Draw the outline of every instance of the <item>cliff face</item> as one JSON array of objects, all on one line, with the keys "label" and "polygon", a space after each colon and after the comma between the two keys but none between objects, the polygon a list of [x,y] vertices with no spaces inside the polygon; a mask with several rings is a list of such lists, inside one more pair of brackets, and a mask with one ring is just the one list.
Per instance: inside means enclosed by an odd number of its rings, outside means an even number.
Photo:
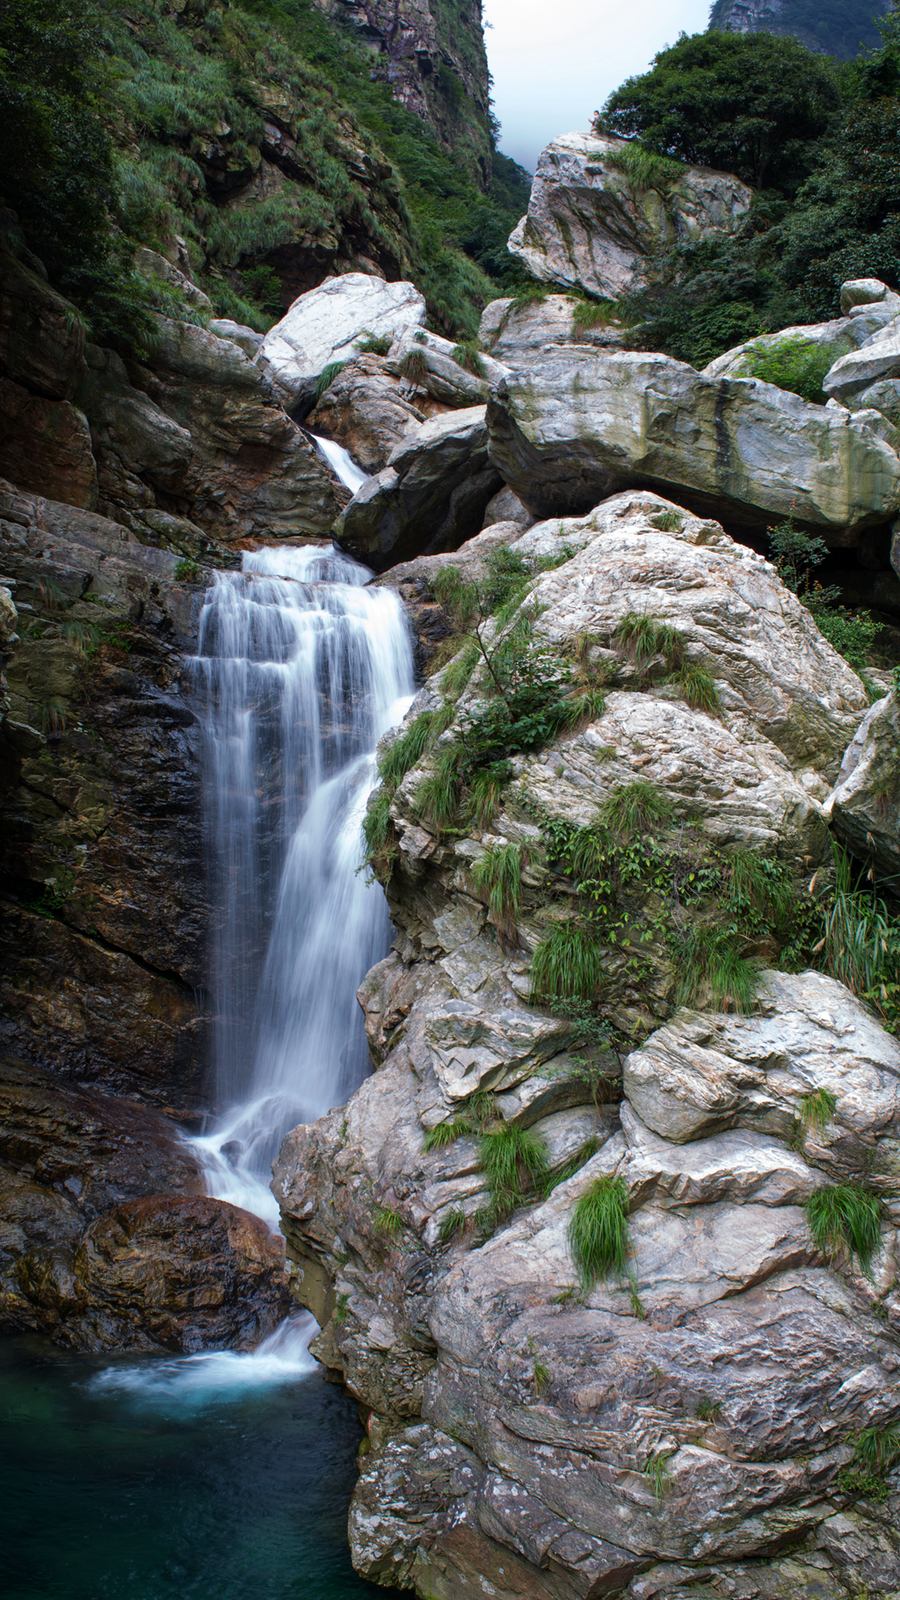
[{"label": "cliff face", "polygon": [[473,166],[486,186],[491,174],[490,80],[484,43],[481,0],[359,0],[314,0],[320,10],[337,23],[353,30],[372,53],[375,71],[388,83],[395,100],[431,125],[442,147],[453,152],[462,162]]},{"label": "cliff face", "polygon": [[808,49],[844,60],[852,59],[863,50],[877,47],[882,41],[875,22],[891,8],[880,0],[852,0],[847,4],[837,4],[830,0],[825,4],[814,4],[809,0],[715,0],[710,13],[710,29],[746,33],[766,32],[797,37]]}]

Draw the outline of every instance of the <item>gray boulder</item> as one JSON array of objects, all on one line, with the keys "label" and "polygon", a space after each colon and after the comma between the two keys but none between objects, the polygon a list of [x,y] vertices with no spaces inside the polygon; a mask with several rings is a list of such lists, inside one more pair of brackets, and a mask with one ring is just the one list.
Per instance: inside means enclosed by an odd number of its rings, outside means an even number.
[{"label": "gray boulder", "polygon": [[501,487],[502,480],[488,458],[485,407],[477,406],[431,419],[395,447],[385,468],[362,485],[334,524],[334,537],[341,547],[377,570],[418,555],[454,549],[480,530],[486,504]]},{"label": "gray boulder", "polygon": [[622,329],[613,319],[597,321],[597,313],[601,308],[564,294],[548,294],[541,299],[518,302],[510,297],[490,302],[482,314],[479,330],[479,343],[499,361],[513,367],[529,362],[548,346],[567,343],[591,345],[606,348],[620,346],[625,338]]},{"label": "gray boulder", "polygon": [[889,519],[900,505],[900,462],[894,450],[899,438],[888,422],[873,411],[856,417],[838,409],[812,405],[794,395],[755,380],[712,379],[662,355],[627,352],[597,352],[563,344],[547,351],[527,369],[514,372],[493,392],[488,411],[491,458],[507,483],[537,517],[585,511],[605,496],[627,487],[653,487],[764,528],[775,518],[792,515],[819,528],[831,545],[854,544],[862,527]]},{"label": "gray boulder", "polygon": [[338,442],[365,472],[373,475],[385,467],[393,450],[427,419],[427,406],[413,403],[408,385],[388,370],[384,357],[366,352],[354,357],[333,379],[305,423],[310,429]]},{"label": "gray boulder", "polygon": [[658,176],[647,176],[635,162],[635,148],[625,141],[581,133],[567,133],[552,141],[541,154],[534,177],[528,211],[510,237],[508,249],[541,282],[581,288],[594,297],[614,299],[647,283],[653,257],[679,244],[733,231],[749,208],[752,192],[734,176],[692,167],[657,162]]},{"label": "gray boulder", "polygon": [[508,368],[489,356],[473,352],[475,371],[454,353],[460,349],[451,341],[423,329],[406,328],[396,336],[386,359],[386,370],[405,380],[408,393],[423,392],[441,404],[457,408],[483,404],[487,399],[490,385],[496,384],[507,375]]},{"label": "gray boulder", "polygon": [[877,872],[893,879],[900,873],[900,706],[895,692],[873,704],[847,751],[831,801],[832,820],[835,832],[859,858],[872,858]]}]

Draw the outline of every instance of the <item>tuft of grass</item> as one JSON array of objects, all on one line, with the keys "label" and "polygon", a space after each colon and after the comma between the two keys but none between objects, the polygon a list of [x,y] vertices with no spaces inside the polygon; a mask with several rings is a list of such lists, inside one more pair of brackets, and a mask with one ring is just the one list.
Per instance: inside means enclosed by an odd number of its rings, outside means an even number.
[{"label": "tuft of grass", "polygon": [[67,711],[63,702],[57,699],[51,699],[39,707],[39,717],[40,731],[46,735],[56,735],[64,733],[67,727]]},{"label": "tuft of grass", "polygon": [[617,624],[612,637],[614,647],[623,650],[634,662],[638,668],[644,668],[655,656],[661,656],[672,672],[684,664],[684,639],[677,630],[645,613],[627,611]]},{"label": "tuft of grass", "polygon": [[599,327],[605,327],[615,322],[615,308],[610,301],[587,301],[579,300],[573,310],[572,327],[574,332],[585,331]]},{"label": "tuft of grass", "polygon": [[664,827],[672,819],[672,804],[668,796],[648,780],[639,779],[614,789],[599,807],[598,813],[601,824],[620,837],[642,836],[655,828]]},{"label": "tuft of grass", "polygon": [[869,1272],[872,1258],[879,1247],[881,1207],[877,1197],[857,1185],[841,1184],[817,1190],[805,1204],[808,1225],[815,1245],[831,1263],[856,1260],[864,1274]]},{"label": "tuft of grass", "polygon": [[62,629],[62,635],[82,655],[96,650],[101,638],[100,631],[94,624],[74,620],[64,623]]},{"label": "tuft of grass", "polygon": [[708,1398],[705,1398],[699,1401],[695,1409],[695,1413],[698,1418],[706,1422],[716,1422],[721,1418],[722,1410],[722,1403]]},{"label": "tuft of grass", "polygon": [[550,1385],[550,1373],[546,1365],[535,1359],[533,1366],[533,1377],[535,1390],[540,1398]]},{"label": "tuft of grass", "polygon": [[198,581],[200,574],[200,567],[196,560],[188,558],[182,558],[176,564],[174,571],[174,577],[176,581],[194,582]]},{"label": "tuft of grass", "polygon": [[313,405],[317,405],[326,391],[346,365],[347,361],[340,361],[327,364],[320,374],[315,387]]},{"label": "tuft of grass", "polygon": [[741,940],[734,931],[702,927],[692,927],[679,935],[676,942],[678,965],[675,998],[676,1007],[694,1006],[706,988],[713,1008],[746,1014],[752,1010],[759,979],[757,964],[741,955]]},{"label": "tuft of grass", "polygon": [[546,1182],[548,1167],[545,1148],[539,1136],[517,1124],[502,1123],[496,1127],[487,1127],[479,1140],[479,1165],[486,1178],[490,1196],[490,1211],[496,1222],[508,1215],[529,1191],[541,1190]]},{"label": "tuft of grass", "polygon": [[572,727],[581,722],[593,722],[598,720],[604,715],[606,708],[606,697],[600,688],[588,688],[568,697],[564,704],[563,727]]},{"label": "tuft of grass", "polygon": [[428,371],[427,357],[423,348],[406,351],[400,362],[400,375],[413,387],[419,387]]},{"label": "tuft of grass", "polygon": [[402,1230],[404,1225],[403,1218],[397,1210],[389,1206],[375,1206],[373,1213],[373,1218],[376,1231],[383,1236],[390,1238],[398,1236]]},{"label": "tuft of grass", "polygon": [[654,190],[663,195],[684,175],[684,165],[673,158],[658,155],[635,140],[623,149],[604,156],[604,165],[622,172],[631,188],[638,191]]},{"label": "tuft of grass", "polygon": [[480,656],[480,652],[476,640],[468,639],[460,648],[457,640],[457,649],[454,653],[454,658],[445,669],[443,683],[444,690],[451,700],[456,701],[468,685]]},{"label": "tuft of grass", "polygon": [[363,334],[357,339],[355,347],[358,352],[375,354],[382,357],[387,355],[393,341],[391,334],[377,335],[368,330],[364,330]]},{"label": "tuft of grass", "polygon": [[855,1458],[861,1470],[874,1476],[883,1477],[900,1454],[900,1425],[873,1424],[861,1430],[855,1440]]},{"label": "tuft of grass", "polygon": [[338,1295],[332,1317],[333,1322],[338,1326],[342,1325],[346,1322],[348,1314],[349,1299],[350,1299],[349,1293],[345,1292]]},{"label": "tuft of grass", "polygon": [[460,342],[455,345],[451,353],[452,358],[457,365],[479,378],[484,379],[485,375],[485,367],[477,341],[473,339]]},{"label": "tuft of grass", "polygon": [[531,1002],[539,1004],[555,1000],[592,1000],[602,978],[603,950],[594,933],[570,921],[555,925],[534,951],[531,969]]},{"label": "tuft of grass", "polygon": [[651,525],[661,531],[670,532],[679,532],[683,525],[683,518],[679,512],[672,510],[665,510],[649,518]]},{"label": "tuft of grass", "polygon": [[438,1233],[439,1243],[446,1246],[466,1225],[466,1214],[461,1208],[455,1208],[444,1214],[441,1220]]},{"label": "tuft of grass", "polygon": [[828,1123],[832,1120],[837,1103],[835,1094],[826,1088],[820,1087],[801,1096],[799,1103],[800,1123],[803,1132],[811,1131],[820,1137],[824,1135]]},{"label": "tuft of grass", "polygon": [[502,846],[491,846],[473,863],[472,874],[476,889],[485,897],[491,920],[498,929],[511,937],[514,932],[521,902],[521,887],[523,859],[523,848],[521,844],[510,843]]},{"label": "tuft of grass", "polygon": [[458,809],[461,785],[459,752],[455,745],[449,745],[437,753],[432,772],[426,776],[418,786],[414,798],[414,804],[421,818],[433,831],[440,834],[452,824]]},{"label": "tuft of grass", "polygon": [[733,909],[739,914],[748,910],[767,911],[775,924],[779,925],[789,920],[795,910],[796,898],[789,874],[772,859],[750,850],[737,850],[728,855],[726,865],[730,880],[729,898]]},{"label": "tuft of grass", "polygon": [[395,740],[379,761],[378,770],[383,783],[396,789],[409,770],[416,765],[425,751],[435,731],[434,727],[435,713],[424,710]]},{"label": "tuft of grass", "polygon": [[470,787],[471,798],[470,807],[471,818],[482,832],[491,832],[502,795],[502,791],[513,774],[508,762],[500,760],[476,771],[472,777]]},{"label": "tuft of grass", "polygon": [[836,877],[831,901],[824,918],[824,963],[826,970],[859,997],[872,1000],[889,1026],[896,1028],[900,1014],[898,999],[900,992],[900,927],[883,900],[872,891],[860,871],[855,882],[851,857],[838,846],[834,846]]},{"label": "tuft of grass", "polygon": [[366,850],[366,859],[376,876],[383,880],[389,871],[396,852],[396,847],[393,843],[393,826],[390,815],[392,797],[388,788],[382,787],[375,791],[369,802],[363,822],[363,833]]},{"label": "tuft of grass", "polygon": [[652,1491],[657,1501],[661,1501],[670,1490],[672,1483],[672,1478],[668,1468],[668,1462],[675,1452],[670,1450],[652,1452],[647,1456],[642,1470],[648,1481]]},{"label": "tuft of grass", "polygon": [[445,1148],[461,1137],[465,1136],[471,1132],[470,1124],[464,1117],[458,1117],[437,1124],[426,1133],[423,1145],[423,1151],[427,1153]]},{"label": "tuft of grass", "polygon": [[622,1273],[625,1268],[629,1247],[627,1223],[629,1196],[623,1178],[605,1175],[596,1180],[578,1200],[571,1216],[568,1229],[568,1241],[583,1291],[587,1292],[600,1280],[604,1280],[612,1273]]},{"label": "tuft of grass", "polygon": [[684,662],[667,680],[675,686],[680,695],[692,709],[702,711],[712,716],[720,714],[721,702],[713,675],[706,666],[698,662]]}]

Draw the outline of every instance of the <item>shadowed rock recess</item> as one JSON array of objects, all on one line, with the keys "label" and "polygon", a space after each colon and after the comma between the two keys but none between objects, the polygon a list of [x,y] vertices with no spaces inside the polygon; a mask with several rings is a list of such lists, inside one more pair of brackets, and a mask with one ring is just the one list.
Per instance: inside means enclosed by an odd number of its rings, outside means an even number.
[{"label": "shadowed rock recess", "polygon": [[[868,722],[865,689],[762,557],[732,541],[716,523],[640,490],[613,497],[585,516],[504,529],[531,582],[510,609],[480,626],[484,652],[465,650],[431,678],[381,759],[390,787],[370,807],[370,841],[397,930],[393,948],[360,989],[376,1072],[346,1106],[288,1136],[275,1169],[293,1289],[323,1328],[313,1348],[366,1407],[369,1442],[349,1517],[354,1564],[374,1581],[452,1600],[480,1597],[839,1596],[900,1593],[898,1474],[865,1476],[857,1446],[864,1429],[888,1436],[900,1413],[900,1298],[897,1291],[900,1046],[869,1007],[830,975],[804,968],[820,885],[830,878],[832,793],[847,744],[888,737],[893,695]],[[488,807],[475,764],[511,632],[519,663],[578,704],[562,728],[488,748],[496,784]],[[863,1255],[813,1236],[815,1200],[836,1187],[873,1197],[874,1235]],[[621,1255],[587,1271],[573,1218],[594,1200],[618,1192],[625,1232]],[[757,972],[744,1002],[696,954],[735,929]],[[786,893],[781,912],[762,894],[748,923],[734,884],[749,851]],[[545,953],[555,937],[596,954],[588,986],[549,980]],[[494,527],[451,561],[457,575],[483,585],[497,544]],[[431,556],[380,580],[429,587],[444,561]],[[490,1152],[515,1149],[505,1193]],[[655,628],[644,656],[634,642],[636,617]],[[594,995],[594,1033],[570,994]],[[501,857],[516,880],[505,899],[496,887]],[[688,687],[690,668],[706,673],[703,705]]]}]

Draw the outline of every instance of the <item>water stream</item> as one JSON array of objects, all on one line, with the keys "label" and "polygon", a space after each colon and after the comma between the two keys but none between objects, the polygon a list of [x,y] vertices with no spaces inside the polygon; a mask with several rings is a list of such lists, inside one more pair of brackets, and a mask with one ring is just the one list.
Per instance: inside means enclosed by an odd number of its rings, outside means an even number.
[{"label": "water stream", "polygon": [[407,707],[413,690],[411,649],[402,609],[393,591],[364,588],[369,571],[332,549],[274,547],[243,556],[242,572],[217,574],[203,609],[194,674],[207,737],[207,841],[212,874],[214,914],[212,984],[218,1112],[214,1129],[195,1142],[210,1193],[254,1211],[276,1225],[277,1213],[269,1186],[271,1163],[287,1130],[344,1102],[365,1076],[368,1053],[355,989],[388,945],[387,909],[381,889],[362,873],[362,821],[374,778],[374,745]]}]

